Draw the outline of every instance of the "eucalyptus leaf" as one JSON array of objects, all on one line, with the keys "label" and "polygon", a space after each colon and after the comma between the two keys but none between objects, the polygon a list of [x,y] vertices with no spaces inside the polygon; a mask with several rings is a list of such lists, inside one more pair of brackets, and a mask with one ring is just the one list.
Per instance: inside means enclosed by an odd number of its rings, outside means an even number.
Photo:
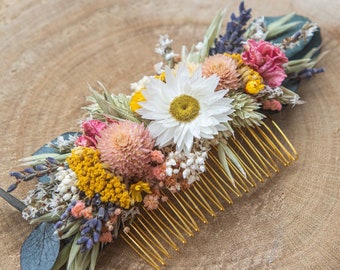
[{"label": "eucalyptus leaf", "polygon": [[52,268],[57,258],[59,251],[60,246],[60,242],[56,235],[54,235],[54,224],[50,223],[43,222],[34,229],[25,241],[22,246],[21,250],[20,261],[22,270],[47,270]]},{"label": "eucalyptus leaf", "polygon": [[[298,43],[298,45],[291,49],[286,50],[285,54],[289,60],[296,59],[300,59],[304,57],[309,51],[315,48],[320,48],[322,42],[320,30],[319,28],[318,31],[315,31],[312,36],[301,39]],[[291,16],[288,22],[291,23],[295,22],[296,24],[284,32],[272,38],[268,38],[267,40],[273,43],[280,43],[284,39],[291,36],[302,28],[304,24],[311,21],[306,17],[295,14]],[[270,26],[283,17],[282,15],[277,17],[264,17],[265,24]],[[318,55],[319,51],[314,54],[314,57]]]}]

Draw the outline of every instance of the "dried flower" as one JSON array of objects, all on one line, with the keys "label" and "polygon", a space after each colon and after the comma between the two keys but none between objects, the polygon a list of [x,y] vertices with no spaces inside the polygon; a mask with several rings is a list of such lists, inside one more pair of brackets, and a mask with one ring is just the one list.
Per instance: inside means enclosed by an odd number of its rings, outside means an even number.
[{"label": "dried flower", "polygon": [[71,209],[71,213],[75,218],[79,218],[82,217],[82,211],[83,211],[85,207],[85,203],[81,200],[79,201],[77,201],[76,205]]},{"label": "dried flower", "polygon": [[136,202],[140,202],[142,201],[142,197],[141,193],[143,192],[150,193],[150,187],[148,183],[141,181],[140,181],[136,183],[131,185],[130,188],[130,192],[129,192],[131,196],[132,201],[131,201],[133,205]]},{"label": "dried flower", "polygon": [[282,105],[278,100],[272,99],[271,100],[267,100],[263,101],[262,106],[263,104],[263,108],[264,110],[281,111],[282,107]]},{"label": "dried flower", "polygon": [[258,72],[263,78],[266,84],[267,84],[271,87],[276,87],[281,85],[283,81],[287,76],[282,65],[288,61],[288,60],[284,53],[277,47],[270,43],[266,41],[261,41],[257,42],[254,40],[248,40],[246,45],[244,46],[245,50],[242,54],[242,58],[245,64],[250,66]]},{"label": "dried flower", "polygon": [[159,196],[151,194],[147,195],[146,195],[143,200],[144,206],[146,209],[150,210],[154,210],[158,208],[159,200]]},{"label": "dried flower", "polygon": [[88,198],[93,198],[96,194],[100,194],[100,200],[103,202],[119,203],[122,207],[126,209],[130,207],[130,199],[125,186],[122,182],[122,178],[111,173],[105,169],[100,161],[100,154],[98,150],[91,148],[78,148],[73,149],[71,155],[67,159],[70,168],[74,171],[78,178],[77,185],[79,189],[83,191]]},{"label": "dried flower", "polygon": [[75,143],[76,145],[81,146],[88,147],[92,147],[96,146],[97,142],[97,137],[100,137],[100,132],[108,126],[104,123],[98,120],[89,120],[83,122],[82,125],[83,131],[84,129],[84,134],[77,139]]},{"label": "dried flower", "polygon": [[100,236],[100,237],[99,241],[102,243],[111,243],[113,239],[112,236],[111,232],[103,232]]},{"label": "dried flower", "polygon": [[109,165],[116,175],[121,175],[129,179],[135,177],[142,178],[149,173],[151,159],[150,155],[154,145],[154,142],[148,130],[144,129],[144,124],[139,124],[129,121],[125,121],[123,122],[119,122],[112,124],[102,132],[100,139],[99,137],[97,147],[101,154],[101,160]]},{"label": "dried flower", "polygon": [[211,139],[217,134],[219,130],[225,130],[226,126],[221,124],[230,120],[228,116],[232,111],[230,104],[232,100],[223,97],[227,92],[223,90],[214,93],[219,80],[215,75],[208,78],[202,77],[200,67],[191,78],[184,64],[179,66],[176,77],[170,68],[166,67],[166,84],[156,79],[151,80],[145,93],[147,101],[140,103],[142,108],[137,111],[143,118],[151,120],[148,126],[148,130],[156,140],[156,144],[161,147],[174,143],[178,151],[190,152],[193,144],[194,138],[200,138]]},{"label": "dried flower", "polygon": [[208,77],[214,74],[218,76],[220,79],[216,90],[225,89],[237,89],[239,86],[239,75],[237,72],[237,64],[232,57],[230,57],[227,55],[217,54],[209,57],[203,62],[202,67],[202,74],[204,77]]}]

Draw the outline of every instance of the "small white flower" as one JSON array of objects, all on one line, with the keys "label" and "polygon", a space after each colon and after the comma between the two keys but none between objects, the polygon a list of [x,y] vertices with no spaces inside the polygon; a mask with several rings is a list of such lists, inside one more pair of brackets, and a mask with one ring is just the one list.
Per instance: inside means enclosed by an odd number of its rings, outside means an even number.
[{"label": "small white flower", "polygon": [[166,175],[168,176],[172,176],[173,170],[171,167],[167,167],[166,170]]},{"label": "small white flower", "polygon": [[63,195],[63,197],[62,197],[64,201],[69,201],[71,198],[73,196],[69,193],[65,193],[67,194]]}]

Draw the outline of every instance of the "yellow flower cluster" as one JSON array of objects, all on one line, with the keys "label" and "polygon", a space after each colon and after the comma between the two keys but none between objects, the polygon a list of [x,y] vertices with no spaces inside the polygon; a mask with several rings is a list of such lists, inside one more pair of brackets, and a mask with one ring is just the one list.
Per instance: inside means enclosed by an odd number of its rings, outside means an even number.
[{"label": "yellow flower cluster", "polygon": [[96,193],[100,194],[100,198],[102,202],[107,202],[118,203],[122,207],[126,209],[130,208],[131,200],[125,185],[120,177],[114,175],[105,169],[100,161],[100,154],[98,150],[91,148],[87,148],[77,147],[72,150],[72,154],[67,159],[69,166],[76,174],[78,179],[76,184],[81,191],[83,191],[88,198],[93,198]]},{"label": "yellow flower cluster", "polygon": [[245,87],[244,88],[246,93],[251,94],[256,94],[265,88],[265,85],[263,84],[263,80],[260,74],[256,71],[248,67],[245,67],[245,69],[248,69],[242,75],[243,82],[245,83]]},{"label": "yellow flower cluster", "polygon": [[239,71],[241,75],[241,79],[243,83],[245,92],[252,95],[259,93],[260,91],[264,89],[265,85],[263,83],[263,79],[261,75],[250,67],[245,65],[240,54],[228,54],[226,53],[224,54],[232,58],[236,61],[238,67],[238,71]]},{"label": "yellow flower cluster", "polygon": [[130,193],[132,200],[132,204],[134,204],[136,202],[141,202],[142,200],[142,196],[141,194],[142,192],[151,193],[149,184],[145,182],[141,181],[140,181],[136,183],[131,185],[130,189]]},{"label": "yellow flower cluster", "polygon": [[135,92],[134,93],[131,98],[130,103],[130,107],[133,112],[134,112],[142,107],[139,104],[139,102],[143,101],[147,101],[146,100],[142,92],[145,89],[143,89]]},{"label": "yellow flower cluster", "polygon": [[[144,98],[143,91],[145,90],[144,86],[143,88],[137,91],[135,91],[131,97],[130,104],[130,109],[134,112],[139,109],[142,107],[139,104],[139,102],[146,101],[145,96]],[[154,78],[158,79],[164,82],[165,82],[165,72],[160,73],[162,74],[156,75],[155,74]]]}]

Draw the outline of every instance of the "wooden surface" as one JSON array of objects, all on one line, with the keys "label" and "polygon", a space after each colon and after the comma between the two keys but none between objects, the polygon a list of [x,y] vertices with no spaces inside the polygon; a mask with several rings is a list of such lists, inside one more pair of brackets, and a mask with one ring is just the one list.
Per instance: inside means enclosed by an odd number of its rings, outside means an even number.
[{"label": "wooden surface", "polygon": [[[82,113],[80,109],[85,103],[85,98],[88,94],[87,83],[103,82],[111,91],[128,93],[130,83],[136,81],[145,74],[152,74],[152,67],[160,58],[152,51],[160,33],[168,33],[175,40],[174,47],[178,52],[182,44],[191,45],[199,41],[214,14],[228,4],[228,0],[208,1],[185,1],[181,0],[163,1],[107,1],[78,1],[58,0],[54,1],[0,0],[0,108],[1,124],[0,187],[7,188],[11,182],[8,172],[16,168],[18,159],[29,155],[45,143],[63,132],[77,130]],[[299,91],[306,104],[280,113],[275,118],[292,141],[300,154],[300,159],[252,194],[237,201],[209,223],[201,226],[201,231],[193,238],[169,261],[167,269],[340,269],[339,255],[340,235],[339,200],[340,156],[340,103],[339,92],[340,76],[340,33],[338,19],[340,2],[336,0],[300,0],[264,1],[247,0],[245,6],[253,8],[253,16],[266,15],[280,15],[295,11],[319,23],[324,40],[324,49],[330,52],[320,63],[328,71],[312,81],[305,82]],[[20,246],[32,229],[15,210],[0,198],[0,269],[20,269],[19,258]],[[108,248],[100,258],[98,269],[148,269],[147,265],[123,243],[119,242]],[[14,194],[22,198],[33,182],[26,187],[22,185]],[[238,2],[231,0],[227,14],[237,10]]]}]

